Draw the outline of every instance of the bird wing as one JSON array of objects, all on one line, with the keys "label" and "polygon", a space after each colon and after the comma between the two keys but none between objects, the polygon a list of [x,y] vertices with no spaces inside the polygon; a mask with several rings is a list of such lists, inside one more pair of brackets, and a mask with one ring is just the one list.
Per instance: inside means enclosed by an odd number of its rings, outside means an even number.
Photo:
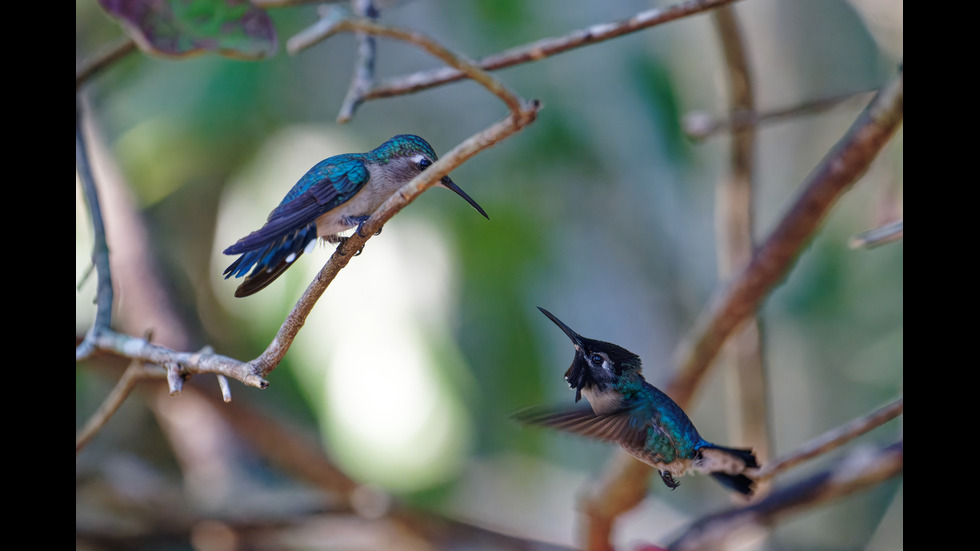
[{"label": "bird wing", "polygon": [[[335,208],[349,199],[369,181],[370,173],[361,158],[348,156],[343,160],[332,157],[323,161],[312,168],[297,182],[279,205],[271,212],[265,225],[227,248],[223,253],[229,255],[240,254],[276,244],[313,224],[319,216]],[[297,251],[290,251],[299,254],[306,244]]]},{"label": "bird wing", "polygon": [[270,215],[266,224],[226,249],[223,254],[240,255],[224,272],[225,278],[243,276],[251,272],[235,293],[236,297],[243,297],[257,292],[279,277],[317,238],[316,218],[337,207],[355,195],[369,180],[369,171],[360,157],[348,155],[329,158],[316,165],[305,174]]},{"label": "bird wing", "polygon": [[547,407],[525,409],[514,414],[515,418],[524,423],[549,427],[605,441],[616,442],[629,447],[638,447],[643,445],[647,435],[646,427],[633,416],[627,408],[598,416],[590,407],[573,407],[569,408]]}]

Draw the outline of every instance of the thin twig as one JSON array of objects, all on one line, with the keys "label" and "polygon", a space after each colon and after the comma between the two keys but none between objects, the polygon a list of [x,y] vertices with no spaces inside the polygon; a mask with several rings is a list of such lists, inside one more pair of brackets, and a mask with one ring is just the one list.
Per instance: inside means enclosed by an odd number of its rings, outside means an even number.
[{"label": "thin twig", "polygon": [[757,113],[754,109],[742,109],[730,112],[728,118],[716,119],[709,114],[701,111],[694,111],[685,116],[682,125],[687,136],[696,141],[703,141],[723,131],[735,131],[747,127],[756,127],[763,124],[825,111],[851,100],[862,99],[873,94],[873,91],[864,90],[815,99],[800,104]]},{"label": "thin twig", "polygon": [[76,169],[92,221],[94,238],[92,258],[97,274],[96,314],[93,324],[82,343],[76,347],[76,361],[86,358],[95,351],[95,342],[100,332],[109,329],[112,320],[113,292],[109,258],[109,252],[99,199],[89,160],[82,124],[83,114],[83,106],[81,100],[77,98],[76,105]]},{"label": "thin twig", "polygon": [[[679,19],[703,13],[723,5],[730,4],[736,0],[692,0],[671,6],[643,11],[626,20],[593,25],[586,28],[573,31],[563,36],[548,38],[513,48],[484,58],[476,63],[481,68],[492,71],[525,63],[537,61],[563,52],[597,43]],[[381,83],[369,92],[364,99],[369,100],[411,93],[461,80],[469,76],[465,72],[451,68],[433,69],[387,80]]]},{"label": "thin twig", "polygon": [[741,535],[751,537],[762,528],[773,526],[782,517],[835,500],[874,486],[884,481],[902,474],[904,461],[903,440],[878,450],[859,449],[831,468],[773,492],[763,500],[748,506],[719,513],[701,518],[667,548],[673,551],[686,551],[726,549],[726,542],[733,541]]},{"label": "thin twig", "polygon": [[903,239],[903,220],[899,220],[880,227],[860,233],[852,237],[849,243],[850,247],[855,249],[860,248],[871,249],[889,243]]},{"label": "thin twig", "polygon": [[198,374],[219,374],[239,381],[248,386],[264,389],[270,384],[261,376],[252,371],[248,363],[217,354],[201,352],[179,352],[163,346],[150,343],[148,340],[116,332],[107,328],[98,332],[92,343],[94,349],[112,353],[127,358],[161,366],[179,366],[178,371],[185,377]]},{"label": "thin twig", "polygon": [[[373,87],[376,50],[376,38],[372,35],[358,31],[356,35],[357,41],[357,54],[354,71],[351,83],[337,118],[337,122],[342,124],[348,122],[368,91]],[[379,14],[372,0],[351,0],[354,13],[358,17],[376,20]]]},{"label": "thin twig", "polygon": [[416,45],[444,62],[469,78],[478,82],[503,101],[513,114],[523,110],[522,102],[519,97],[510,91],[495,77],[472,62],[456,54],[422,33],[398,28],[380,25],[369,20],[348,18],[338,19],[331,14],[294,36],[287,43],[287,49],[291,54],[295,54],[329,37],[341,32],[358,32],[398,39]]},{"label": "thin twig", "polygon": [[88,444],[97,432],[103,428],[110,418],[118,409],[128,396],[139,380],[144,378],[165,376],[165,372],[157,366],[148,366],[139,360],[134,360],[129,365],[113,389],[99,407],[87,421],[76,438],[76,454]]},{"label": "thin twig", "polygon": [[766,463],[752,477],[757,480],[763,480],[771,478],[807,460],[839,447],[859,436],[895,418],[904,412],[904,398],[901,397],[871,413],[827,432],[807,442],[788,455]]},{"label": "thin twig", "polygon": [[76,93],[80,89],[82,85],[98,72],[104,69],[116,61],[137,50],[137,45],[132,39],[127,37],[90,60],[86,61],[81,68],[76,69]]}]

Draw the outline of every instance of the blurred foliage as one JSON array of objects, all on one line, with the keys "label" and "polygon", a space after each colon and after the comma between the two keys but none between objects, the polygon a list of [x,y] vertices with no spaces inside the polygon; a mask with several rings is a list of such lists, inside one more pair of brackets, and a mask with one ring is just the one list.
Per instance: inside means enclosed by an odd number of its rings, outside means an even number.
[{"label": "blurred foliage", "polygon": [[[489,223],[451,194],[433,190],[395,217],[328,289],[264,392],[232,384],[233,399],[319,436],[327,453],[360,481],[385,487],[407,503],[536,539],[573,544],[579,532],[577,497],[604,468],[612,447],[514,424],[508,415],[525,406],[571,400],[562,376],[573,356],[566,337],[535,309],[543,305],[584,335],[618,343],[642,356],[648,381],[659,386],[671,378],[673,351],[715,289],[714,187],[727,172],[727,136],[693,145],[678,123],[686,112],[701,109],[722,117],[727,110],[720,51],[709,16],[697,16],[497,73],[507,87],[545,104],[537,123],[458,168],[452,178],[489,211]],[[506,115],[501,102],[470,81],[366,103],[344,127],[334,122],[354,65],[355,40],[341,35],[292,57],[282,51],[254,63],[209,54],[180,61],[135,54],[102,73],[83,90],[88,114],[148,227],[159,270],[196,341],[228,356],[250,360],[263,350],[330,250],[318,248],[267,290],[247,300],[231,298],[236,282],[221,280],[224,247],[257,227],[304,171],[327,155],[370,149],[396,133],[416,132],[441,152]],[[866,251],[847,248],[849,236],[880,224],[882,212],[901,212],[902,142],[900,133],[854,190],[845,196],[787,279],[765,303],[761,313],[770,390],[770,414],[776,455],[903,393],[903,243]],[[737,3],[762,109],[883,85],[901,60],[901,4],[890,0],[827,1],[758,0]],[[383,8],[380,22],[418,30],[472,58],[599,23],[623,19],[652,6],[647,2],[494,1],[458,2],[419,0]],[[757,161],[757,236],[765,236],[802,181],[853,121],[860,107],[852,105],[759,129]],[[93,491],[119,464],[137,465],[156,480],[180,481],[179,460],[138,393],[77,458],[76,527],[102,526]],[[902,548],[902,483],[894,482],[799,516],[776,529],[774,548]],[[664,542],[692,519],[726,506],[728,497],[710,478],[686,478],[675,493],[654,482],[645,504],[621,520],[620,542]],[[76,1],[76,64],[122,36],[122,29],[92,0]],[[725,377],[712,375],[688,412],[706,438],[727,444]],[[89,416],[119,374],[83,363],[76,374],[76,429]],[[382,78],[437,66],[436,61],[401,43],[378,40],[378,75]],[[250,485],[279,490],[284,478],[244,445],[232,454]],[[269,10],[275,30],[286,40],[316,20],[315,6]],[[87,215],[76,209],[76,280],[80,280],[92,247]],[[76,335],[91,323],[91,286],[76,293]],[[886,444],[901,437],[899,420],[850,445]],[[378,439],[378,422],[404,421],[409,438]],[[237,494],[215,491],[210,509],[228,515]],[[841,456],[840,450],[787,476],[795,478]],[[127,511],[107,510],[115,523],[127,520]]]}]

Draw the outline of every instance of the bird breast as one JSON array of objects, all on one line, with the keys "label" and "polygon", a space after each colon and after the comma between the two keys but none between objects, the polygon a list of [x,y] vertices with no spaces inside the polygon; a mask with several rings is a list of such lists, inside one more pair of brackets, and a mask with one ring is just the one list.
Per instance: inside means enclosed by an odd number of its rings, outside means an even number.
[{"label": "bird breast", "polygon": [[352,223],[350,219],[373,214],[400,186],[383,177],[372,177],[368,183],[349,200],[329,211],[319,216],[316,220],[318,236],[325,237],[331,236],[355,227],[357,223]]}]

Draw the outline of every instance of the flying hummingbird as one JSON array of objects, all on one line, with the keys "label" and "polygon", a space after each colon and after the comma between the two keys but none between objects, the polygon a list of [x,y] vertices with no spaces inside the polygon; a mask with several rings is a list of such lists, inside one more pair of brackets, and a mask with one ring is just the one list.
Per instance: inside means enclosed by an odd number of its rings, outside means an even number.
[{"label": "flying hummingbird", "polygon": [[725,486],[746,495],[751,495],[753,482],[744,472],[747,468],[758,468],[757,460],[751,450],[722,447],[704,440],[683,410],[667,395],[647,382],[641,374],[641,359],[635,354],[615,344],[582,337],[545,309],[538,308],[566,333],[575,347],[575,357],[564,377],[570,387],[576,391],[575,403],[584,395],[591,407],[533,408],[516,413],[516,417],[524,423],[546,426],[620,444],[630,454],[658,470],[664,483],[672,490],[680,485],[674,477],[680,477],[690,470],[710,474]]},{"label": "flying hummingbird", "polygon": [[[348,239],[339,233],[355,227],[360,235],[362,226],[387,198],[438,159],[429,143],[417,135],[395,135],[370,152],[343,154],[330,157],[315,165],[296,183],[277,207],[270,213],[264,226],[239,240],[223,251],[228,255],[241,255],[223,273],[226,279],[232,276],[240,277],[251,271],[235,292],[235,297],[244,297],[258,292],[277,278],[305,252],[311,251],[319,236],[328,242],[341,244]],[[446,175],[437,185],[454,191],[489,220],[487,213]]]}]

